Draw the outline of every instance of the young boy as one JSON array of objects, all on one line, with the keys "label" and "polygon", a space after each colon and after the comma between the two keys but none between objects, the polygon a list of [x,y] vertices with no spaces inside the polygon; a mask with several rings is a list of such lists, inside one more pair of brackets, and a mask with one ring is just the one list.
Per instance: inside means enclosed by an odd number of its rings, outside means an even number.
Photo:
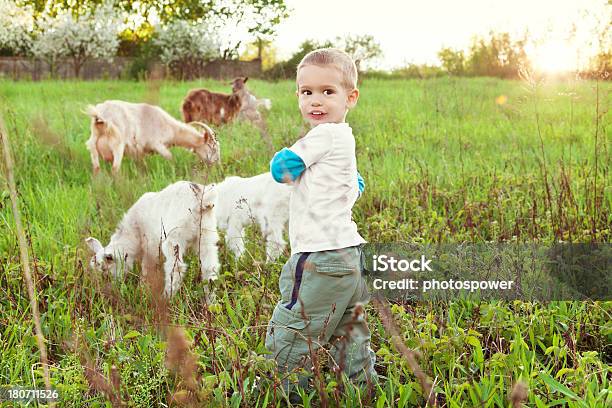
[{"label": "young boy", "polygon": [[[281,372],[290,372],[301,367],[309,371],[313,365],[309,358],[321,347],[329,343],[333,362],[351,379],[359,382],[376,381],[377,377],[374,368],[375,355],[370,348],[370,335],[362,305],[370,299],[360,268],[361,246],[365,242],[352,219],[352,207],[363,189],[363,181],[357,171],[354,139],[351,128],[345,121],[348,110],[354,107],[358,100],[357,71],[353,61],[346,53],[335,49],[318,49],[306,55],[297,67],[297,93],[300,112],[312,129],[292,146],[276,153],[270,164],[271,172],[277,182],[294,184],[290,202],[289,229],[291,256],[283,267],[279,282],[281,299],[275,308],[267,331],[266,346],[276,361]],[[307,388],[308,377],[301,375],[298,382],[301,387]],[[286,380],[284,385],[287,390],[293,389]]]}]

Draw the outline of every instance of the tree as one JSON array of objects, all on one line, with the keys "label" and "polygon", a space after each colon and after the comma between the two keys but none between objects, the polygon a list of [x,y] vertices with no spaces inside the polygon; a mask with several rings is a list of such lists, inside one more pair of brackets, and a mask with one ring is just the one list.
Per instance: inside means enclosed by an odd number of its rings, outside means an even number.
[{"label": "tree", "polygon": [[381,57],[383,54],[379,43],[370,35],[358,35],[354,36],[348,35],[343,38],[337,38],[336,41],[340,47],[352,57],[358,70],[361,71],[361,63],[369,61]]},{"label": "tree", "polygon": [[28,53],[32,45],[32,37],[34,29],[34,24],[33,11],[31,7],[20,7],[12,0],[0,0],[0,55],[24,55]]},{"label": "tree", "polygon": [[277,51],[272,42],[267,40],[258,39],[255,41],[248,44],[245,50],[241,55],[240,59],[245,60],[259,59],[261,62],[261,66],[263,70],[267,70],[273,67],[277,61]]},{"label": "tree", "polygon": [[89,60],[93,58],[101,58],[111,60],[116,53],[119,43],[118,34],[121,28],[121,19],[111,4],[105,3],[96,9],[88,10],[76,17],[68,10],[57,12],[54,17],[46,13],[40,16],[37,22],[40,30],[40,34],[33,43],[32,50],[34,56],[49,62],[53,73],[56,61],[60,58],[68,58],[73,66],[75,77],[79,77],[82,66]]},{"label": "tree", "polygon": [[452,75],[461,75],[465,74],[465,59],[464,52],[460,50],[457,51],[450,48],[443,48],[438,52],[438,56],[445,71]]},{"label": "tree", "polygon": [[[261,47],[267,42],[274,38],[277,25],[288,16],[287,7],[283,0],[249,0],[245,1],[233,0],[223,0],[216,3],[206,20],[216,30],[225,32],[222,43],[222,59],[238,58],[238,49],[245,43],[260,41]],[[227,27],[231,27],[231,31],[227,31]]]},{"label": "tree", "polygon": [[161,27],[153,40],[156,47],[160,49],[160,57],[163,62],[168,65],[176,76],[182,79],[190,79],[198,75],[205,61],[215,58],[219,56],[219,41],[207,25],[202,23],[196,24],[182,20],[176,20]]},{"label": "tree", "polygon": [[266,2],[258,1],[251,1],[251,13],[250,22],[246,28],[250,36],[255,38],[258,48],[258,55],[261,60],[264,47],[269,45],[275,36],[276,32],[276,27],[283,19],[287,18],[289,14],[283,0],[278,1],[270,1]]},{"label": "tree", "polygon": [[593,71],[592,73],[604,79],[610,80],[612,72],[612,37],[611,33],[612,19],[612,12],[606,14],[591,16],[588,17],[592,20],[591,31],[592,35],[596,38],[596,44],[597,54],[590,59],[590,67]]},{"label": "tree", "polygon": [[297,52],[292,55],[289,60],[277,64],[271,69],[266,72],[266,77],[277,79],[286,79],[295,77],[297,66],[306,54],[316,49],[334,47],[334,45],[329,39],[323,42],[319,42],[315,40],[305,40],[300,46]]},{"label": "tree", "polygon": [[608,80],[612,80],[612,48],[607,50],[601,50],[595,55],[589,58],[587,65],[583,67],[580,73],[582,78]]},{"label": "tree", "polygon": [[[129,0],[114,0],[115,9],[145,18],[142,24],[151,25],[159,23],[166,25],[177,20],[181,20],[197,23],[203,21],[212,29],[216,30],[226,27],[232,27],[232,31],[223,39],[222,53],[225,58],[238,57],[238,50],[244,38],[248,41],[253,41],[258,38],[269,40],[274,36],[277,25],[289,15],[284,0],[141,0],[137,1]],[[98,7],[103,0],[19,0],[24,4],[31,5],[37,14],[46,13],[52,16],[63,10],[69,10],[76,16]],[[131,27],[134,31],[138,31],[140,27]],[[239,33],[239,36],[233,36],[232,33]]]},{"label": "tree", "polygon": [[517,78],[521,67],[528,67],[529,63],[525,49],[526,39],[512,41],[508,33],[497,34],[490,32],[488,39],[484,38],[475,39],[472,44],[467,62],[468,74],[480,76],[494,76],[504,78]]},{"label": "tree", "polygon": [[[174,19],[191,19],[196,20],[205,16],[209,13],[216,1],[212,0],[141,0],[137,1],[129,0],[117,0],[113,2],[113,6],[117,11],[121,11],[142,16],[148,21],[154,16],[163,22],[168,22]],[[18,0],[22,4],[27,5],[32,7],[37,15],[47,14],[53,17],[65,11],[69,11],[76,16],[95,9],[104,4],[105,0]]]}]

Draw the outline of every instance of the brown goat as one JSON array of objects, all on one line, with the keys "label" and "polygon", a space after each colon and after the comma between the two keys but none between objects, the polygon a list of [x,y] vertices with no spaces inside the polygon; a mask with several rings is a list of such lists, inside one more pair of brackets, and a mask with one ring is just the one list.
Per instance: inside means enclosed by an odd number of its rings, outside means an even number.
[{"label": "brown goat", "polygon": [[249,77],[237,77],[232,83],[233,94],[225,94],[212,92],[205,89],[195,89],[190,91],[183,101],[182,108],[183,120],[187,123],[197,121],[216,125],[216,126],[230,122],[235,119],[249,95],[245,88],[245,84]]}]

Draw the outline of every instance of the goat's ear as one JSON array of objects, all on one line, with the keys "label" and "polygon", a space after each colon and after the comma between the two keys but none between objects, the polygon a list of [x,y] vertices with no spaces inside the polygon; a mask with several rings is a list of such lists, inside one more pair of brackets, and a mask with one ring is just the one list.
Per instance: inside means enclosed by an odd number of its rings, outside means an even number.
[{"label": "goat's ear", "polygon": [[249,78],[250,77],[244,77],[243,82],[246,83]]},{"label": "goat's ear", "polygon": [[204,187],[205,191],[203,195],[203,206],[208,209],[214,207],[217,202],[218,198],[218,195],[215,183]]},{"label": "goat's ear", "polygon": [[203,139],[205,143],[210,143],[210,142],[215,140],[215,134],[213,130],[209,128],[203,131]]},{"label": "goat's ear", "polygon": [[99,241],[96,238],[90,237],[85,240],[85,241],[90,249],[94,254],[97,253],[103,249],[103,247]]}]

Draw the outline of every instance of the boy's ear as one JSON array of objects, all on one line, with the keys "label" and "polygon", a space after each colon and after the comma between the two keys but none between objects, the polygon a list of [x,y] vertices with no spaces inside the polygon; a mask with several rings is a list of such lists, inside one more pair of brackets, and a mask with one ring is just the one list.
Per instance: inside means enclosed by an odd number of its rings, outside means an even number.
[{"label": "boy's ear", "polygon": [[349,109],[354,107],[356,104],[358,100],[359,96],[359,91],[356,87],[348,93],[347,100],[347,106]]}]

